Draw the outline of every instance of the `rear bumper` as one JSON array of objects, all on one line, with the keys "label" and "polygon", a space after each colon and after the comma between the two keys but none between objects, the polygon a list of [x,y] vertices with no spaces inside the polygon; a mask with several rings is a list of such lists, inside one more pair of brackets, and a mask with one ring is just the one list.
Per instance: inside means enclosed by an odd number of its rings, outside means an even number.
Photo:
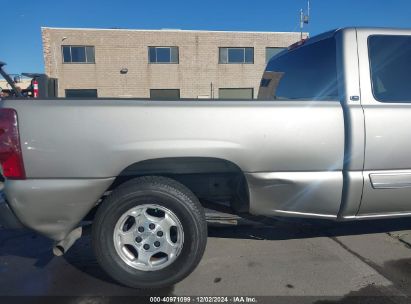
[{"label": "rear bumper", "polygon": [[0,195],[0,226],[2,226],[9,229],[19,229],[24,228],[23,224],[20,221],[16,216],[9,206],[6,200],[4,193],[1,190]]}]

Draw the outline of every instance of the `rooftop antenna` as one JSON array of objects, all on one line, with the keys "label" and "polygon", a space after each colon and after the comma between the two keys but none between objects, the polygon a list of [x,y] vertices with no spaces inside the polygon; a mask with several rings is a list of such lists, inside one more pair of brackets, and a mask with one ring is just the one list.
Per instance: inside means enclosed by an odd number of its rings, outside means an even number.
[{"label": "rooftop antenna", "polygon": [[300,37],[302,41],[303,39],[303,32],[304,24],[308,24],[309,23],[310,15],[310,0],[307,0],[307,10],[306,14],[305,14],[303,9],[300,9]]}]

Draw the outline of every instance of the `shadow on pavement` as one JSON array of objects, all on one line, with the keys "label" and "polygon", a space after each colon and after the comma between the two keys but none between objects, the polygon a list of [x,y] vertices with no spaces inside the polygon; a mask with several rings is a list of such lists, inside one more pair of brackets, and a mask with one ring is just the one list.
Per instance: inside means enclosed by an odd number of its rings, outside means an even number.
[{"label": "shadow on pavement", "polygon": [[[27,258],[35,260],[34,266],[39,269],[44,269],[45,273],[57,272],[53,275],[53,286],[48,287],[54,294],[68,292],[78,295],[97,294],[119,294],[128,296],[149,295],[172,295],[174,287],[157,290],[135,290],[120,285],[112,280],[98,265],[92,250],[90,236],[84,236],[73,246],[63,258],[52,257],[51,249],[53,242],[30,231],[15,231],[0,229],[0,259],[6,256]],[[343,222],[337,223],[328,221],[284,219],[263,219],[261,224],[242,226],[216,227],[209,227],[209,236],[219,238],[249,239],[264,240],[275,240],[298,239],[327,236],[326,237],[380,233],[411,229],[411,219],[372,220],[355,222]],[[8,271],[21,271],[31,273],[30,269],[24,269],[25,265],[20,265],[18,261],[15,265],[8,265],[6,270],[0,262],[0,276]],[[411,261],[396,261],[402,265],[393,264],[392,267],[404,267],[404,263],[411,270]],[[74,267],[75,271],[70,272],[67,263]],[[67,278],[73,280],[73,284],[66,285]],[[86,274],[86,276],[78,276],[78,272]],[[347,303],[343,301],[337,303]]]},{"label": "shadow on pavement", "polygon": [[244,239],[278,240],[297,239],[317,237],[325,236],[330,237],[354,235],[360,235],[378,233],[386,233],[392,231],[411,230],[411,220],[408,218],[377,220],[368,220],[340,222],[328,221],[324,220],[283,218],[281,219],[263,219],[261,224],[257,224],[253,226],[237,226],[215,227],[209,227],[209,237]]},{"label": "shadow on pavement", "polygon": [[29,258],[37,261],[33,264],[37,268],[44,268],[54,257],[51,250],[53,242],[50,240],[31,231],[25,230],[12,230],[0,229],[0,256],[13,256]]},{"label": "shadow on pavement", "polygon": [[[0,304],[3,295],[33,295],[39,295],[68,296],[72,295],[85,296],[89,295],[108,296],[124,296],[128,297],[143,296],[172,296],[174,286],[158,290],[139,290],[126,287],[119,284],[110,278],[99,266],[92,251],[90,236],[86,235],[76,242],[64,257],[55,257],[52,252],[53,241],[28,230],[12,230],[0,229]],[[38,286],[34,288],[25,289],[25,286]]]}]

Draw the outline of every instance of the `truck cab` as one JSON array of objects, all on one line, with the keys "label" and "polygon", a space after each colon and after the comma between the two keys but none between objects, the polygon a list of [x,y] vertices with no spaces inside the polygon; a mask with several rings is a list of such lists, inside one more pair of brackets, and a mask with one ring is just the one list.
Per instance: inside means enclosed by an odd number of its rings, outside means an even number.
[{"label": "truck cab", "polygon": [[[303,187],[304,195],[301,199],[306,201],[307,197],[312,199],[310,213],[314,216],[323,216],[344,219],[403,216],[410,214],[411,204],[408,200],[411,194],[411,164],[409,138],[411,134],[411,94],[409,88],[411,77],[408,70],[411,62],[411,32],[407,30],[356,28],[348,28],[329,32],[296,44],[271,59],[263,75],[258,98],[265,100],[270,100],[306,103],[307,107],[316,107],[324,104],[337,105],[334,111],[342,111],[341,116],[344,122],[343,131],[340,120],[336,119],[330,123],[325,116],[315,115],[323,127],[334,131],[334,138],[344,145],[342,156],[335,152],[332,156],[336,163],[327,162],[330,168],[322,173],[329,175],[337,170],[341,172],[330,185],[323,184],[332,180],[330,175],[324,183],[318,176]],[[334,209],[325,211],[324,200],[320,196],[330,198],[336,204]],[[319,154],[322,158],[334,152],[328,149]],[[302,211],[297,209],[286,211],[292,213]],[[314,141],[315,134],[310,134]]]}]

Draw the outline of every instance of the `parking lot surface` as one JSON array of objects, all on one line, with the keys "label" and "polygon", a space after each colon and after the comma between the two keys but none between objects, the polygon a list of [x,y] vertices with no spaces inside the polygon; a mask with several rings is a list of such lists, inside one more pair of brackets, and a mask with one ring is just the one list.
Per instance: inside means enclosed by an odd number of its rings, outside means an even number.
[{"label": "parking lot surface", "polygon": [[339,223],[273,220],[269,225],[214,227],[209,227],[209,237],[206,252],[198,268],[185,280],[169,288],[151,291],[134,290],[120,285],[109,278],[99,267],[92,253],[89,236],[84,236],[62,257],[54,257],[51,252],[52,241],[28,231],[13,231],[0,228],[0,296],[76,296],[79,300],[92,296],[124,296],[155,295],[176,296],[189,295],[212,296],[216,295],[233,296],[265,296],[288,297],[295,296],[299,299],[305,299],[307,303],[348,303],[345,299],[354,296],[375,296],[385,303],[404,303],[404,296],[411,295],[411,250],[407,241],[407,236],[411,226],[409,218],[400,220],[366,221],[351,223]]}]

